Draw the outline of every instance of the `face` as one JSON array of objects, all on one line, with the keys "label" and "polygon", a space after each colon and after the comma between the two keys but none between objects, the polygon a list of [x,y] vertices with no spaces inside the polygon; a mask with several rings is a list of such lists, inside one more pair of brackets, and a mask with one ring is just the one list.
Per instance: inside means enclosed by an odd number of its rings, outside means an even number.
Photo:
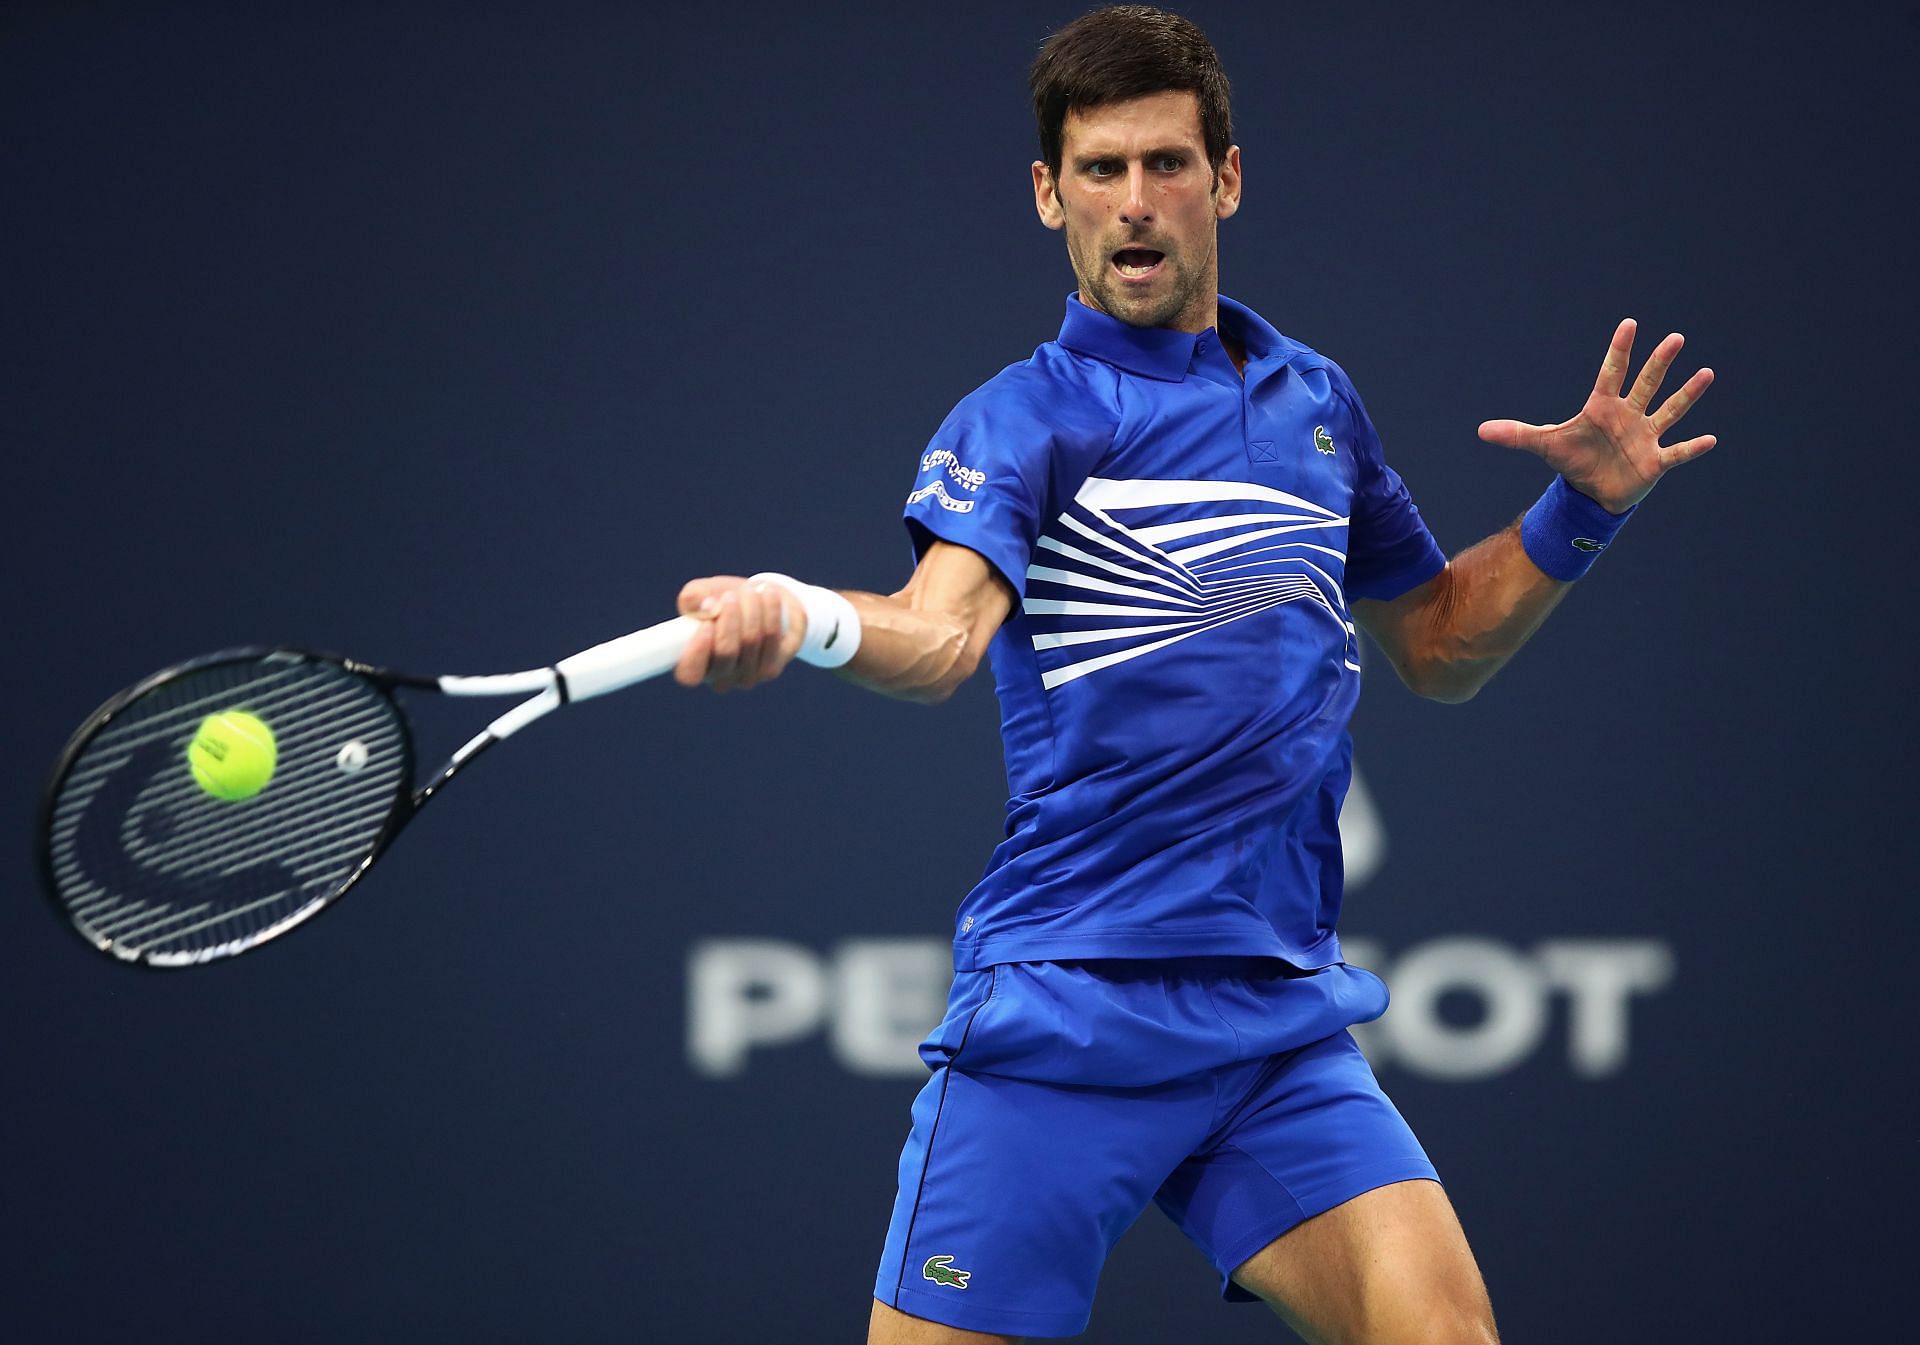
[{"label": "face", "polygon": [[1241,190],[1239,149],[1231,147],[1216,178],[1207,160],[1197,98],[1192,92],[1167,92],[1069,113],[1063,125],[1062,165],[1057,180],[1042,161],[1032,164],[1036,207],[1046,227],[1064,230],[1081,302],[1133,325],[1199,332],[1215,324],[1218,285],[1217,224],[1237,211]]}]

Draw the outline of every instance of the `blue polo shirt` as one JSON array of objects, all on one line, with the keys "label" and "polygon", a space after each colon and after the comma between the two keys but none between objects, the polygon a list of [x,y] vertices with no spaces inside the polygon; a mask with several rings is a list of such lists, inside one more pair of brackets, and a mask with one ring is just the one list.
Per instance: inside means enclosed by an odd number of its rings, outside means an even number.
[{"label": "blue polo shirt", "polygon": [[1009,792],[1003,841],[956,916],[955,967],[965,972],[1001,962],[1229,955],[1273,956],[1310,969],[1341,960],[1335,929],[1343,886],[1337,815],[1351,775],[1348,724],[1359,690],[1359,655],[1348,603],[1355,597],[1391,599],[1433,577],[1445,564],[1346,376],[1332,361],[1285,337],[1248,308],[1221,296],[1219,324],[1247,352],[1243,379],[1217,333],[1133,327],[1069,299],[1061,334],[969,395],[951,412],[923,455],[905,516],[918,553],[936,538],[974,549],[1002,574],[1021,599],[989,647],[1000,703]]}]

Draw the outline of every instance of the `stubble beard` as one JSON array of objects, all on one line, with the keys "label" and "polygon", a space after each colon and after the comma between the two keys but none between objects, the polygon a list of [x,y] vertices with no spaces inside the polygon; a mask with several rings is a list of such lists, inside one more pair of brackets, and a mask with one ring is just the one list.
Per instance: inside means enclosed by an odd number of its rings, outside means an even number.
[{"label": "stubble beard", "polygon": [[1085,250],[1069,232],[1068,245],[1083,303],[1091,299],[1091,306],[1132,326],[1147,328],[1174,326],[1183,316],[1191,316],[1210,326],[1211,314],[1189,314],[1189,309],[1198,306],[1206,297],[1208,270],[1205,257],[1191,266],[1183,255],[1165,251],[1164,283],[1153,288],[1158,292],[1134,293],[1112,273],[1109,261],[1115,248],[1126,246],[1126,242]]}]

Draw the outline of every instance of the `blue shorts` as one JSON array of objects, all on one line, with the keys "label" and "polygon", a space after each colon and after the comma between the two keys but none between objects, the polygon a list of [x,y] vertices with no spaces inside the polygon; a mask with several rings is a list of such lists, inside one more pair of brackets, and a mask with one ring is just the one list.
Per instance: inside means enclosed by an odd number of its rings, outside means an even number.
[{"label": "blue shorts", "polygon": [[945,1019],[920,1049],[935,1073],[916,1099],[875,1297],[907,1314],[970,1330],[1047,1338],[1085,1330],[1099,1273],[1113,1244],[1152,1199],[1209,1256],[1230,1299],[1252,1299],[1226,1277],[1291,1227],[1373,1188],[1408,1179],[1438,1180],[1431,1163],[1344,1029],[1384,1012],[1387,990],[1373,974],[1341,964],[1306,975],[1271,960],[1207,958],[1169,961],[1005,964],[957,975]]}]

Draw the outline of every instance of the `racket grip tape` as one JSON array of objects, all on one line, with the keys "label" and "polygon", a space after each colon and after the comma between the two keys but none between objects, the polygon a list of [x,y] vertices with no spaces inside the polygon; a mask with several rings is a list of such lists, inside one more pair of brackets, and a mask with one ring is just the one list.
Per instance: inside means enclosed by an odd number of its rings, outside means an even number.
[{"label": "racket grip tape", "polygon": [[597,645],[561,660],[554,668],[565,681],[567,699],[582,700],[605,694],[669,672],[676,664],[701,623],[691,618],[677,617]]}]

